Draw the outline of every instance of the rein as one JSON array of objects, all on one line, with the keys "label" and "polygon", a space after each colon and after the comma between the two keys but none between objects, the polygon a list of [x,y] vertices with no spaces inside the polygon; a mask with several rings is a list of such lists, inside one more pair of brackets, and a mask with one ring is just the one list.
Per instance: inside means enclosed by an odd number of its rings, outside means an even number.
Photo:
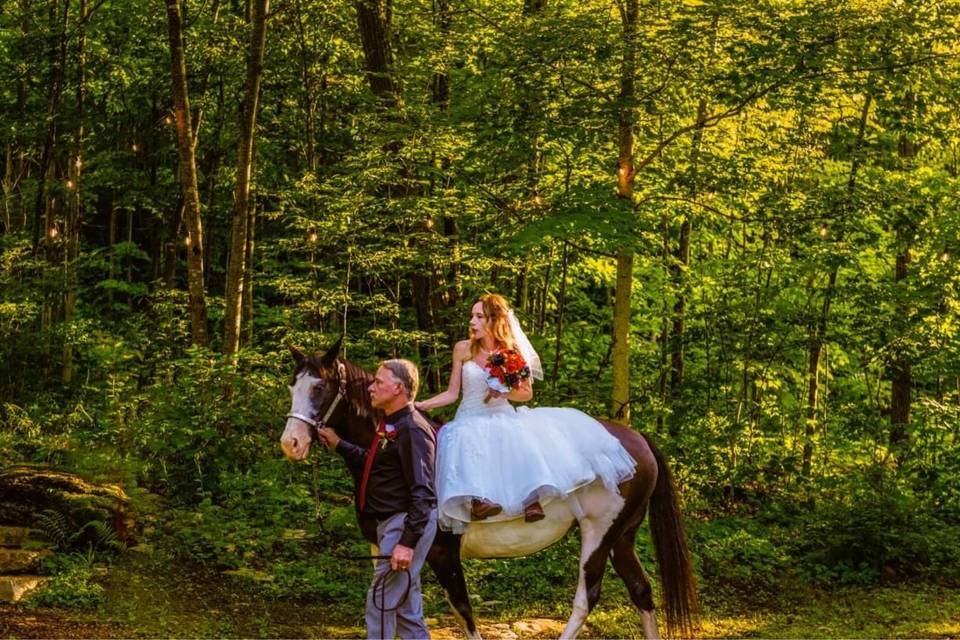
[{"label": "rein", "polygon": [[[372,599],[373,605],[380,613],[380,626],[381,631],[385,625],[385,617],[387,613],[392,613],[398,611],[408,599],[412,584],[412,577],[408,568],[403,570],[406,575],[406,585],[404,588],[403,594],[396,604],[391,607],[386,607],[386,580],[391,572],[386,572],[377,577],[372,586]],[[388,560],[392,557],[388,555],[371,555],[369,556],[336,556],[341,559],[346,560],[362,561],[373,560]],[[377,593],[379,589],[379,603],[377,600]]]}]

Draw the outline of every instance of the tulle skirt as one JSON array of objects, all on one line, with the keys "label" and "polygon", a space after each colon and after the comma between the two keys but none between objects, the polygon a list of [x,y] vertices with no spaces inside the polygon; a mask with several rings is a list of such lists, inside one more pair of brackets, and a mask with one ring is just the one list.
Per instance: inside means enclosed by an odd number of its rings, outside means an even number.
[{"label": "tulle skirt", "polygon": [[[618,484],[633,476],[636,463],[616,438],[608,433],[601,423],[579,410],[568,408],[515,408],[506,403],[476,411],[458,413],[455,419],[441,429],[438,440],[437,485],[440,527],[461,534],[470,520],[472,498],[484,498],[503,506],[503,513],[485,522],[521,517],[524,507],[535,500],[568,499],[575,490],[597,480],[616,493]],[[572,511],[577,514],[579,505],[571,504]]]}]

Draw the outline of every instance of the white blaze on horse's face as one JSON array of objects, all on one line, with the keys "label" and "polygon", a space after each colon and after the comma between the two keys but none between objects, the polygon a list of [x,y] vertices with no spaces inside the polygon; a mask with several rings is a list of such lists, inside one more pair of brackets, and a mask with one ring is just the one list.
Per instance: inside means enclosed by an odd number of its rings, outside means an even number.
[{"label": "white blaze on horse's face", "polygon": [[[292,460],[303,460],[309,451],[311,441],[310,428],[308,424],[302,420],[292,417],[288,417],[285,429],[281,438],[281,447],[286,456]],[[304,370],[289,387],[292,400],[291,408],[289,414],[298,414],[315,419],[312,398],[314,389],[322,380],[311,375]]]}]

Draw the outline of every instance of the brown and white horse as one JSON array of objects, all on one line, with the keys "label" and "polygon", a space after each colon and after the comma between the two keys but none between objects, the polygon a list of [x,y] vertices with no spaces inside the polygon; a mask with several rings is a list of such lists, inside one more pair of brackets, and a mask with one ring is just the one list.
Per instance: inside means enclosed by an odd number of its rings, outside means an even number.
[{"label": "brown and white horse", "polygon": [[[637,461],[635,477],[620,485],[620,494],[609,492],[599,481],[577,490],[584,514],[577,520],[562,499],[544,504],[546,519],[528,524],[521,519],[502,522],[472,522],[462,536],[439,531],[427,559],[469,638],[479,638],[466,588],[461,558],[497,558],[526,556],[557,542],[576,521],[579,526],[581,539],[579,580],[572,613],[560,638],[575,638],[600,596],[601,583],[608,557],[625,585],[635,606],[640,610],[645,638],[659,638],[651,587],[635,551],[635,535],[648,511],[663,594],[663,604],[668,632],[690,636],[698,611],[696,586],[672,477],[664,458],[644,435],[614,423],[602,422],[609,432],[614,435]],[[339,357],[340,340],[324,354],[305,355],[290,346],[296,365],[290,387],[292,404],[281,440],[282,451],[293,461],[306,458],[316,426],[321,423],[334,429],[340,437],[362,447],[369,447],[381,413],[371,407],[367,388],[373,377],[359,367]],[[375,544],[375,523],[357,514],[365,538]],[[354,475],[355,492],[360,480]]]}]

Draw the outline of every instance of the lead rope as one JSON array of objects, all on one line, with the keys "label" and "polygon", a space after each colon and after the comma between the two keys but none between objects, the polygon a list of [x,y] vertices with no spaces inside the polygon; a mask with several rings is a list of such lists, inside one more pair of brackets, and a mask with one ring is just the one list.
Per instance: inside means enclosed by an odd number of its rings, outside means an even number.
[{"label": "lead rope", "polygon": [[[407,601],[412,585],[412,577],[408,568],[403,570],[406,575],[407,580],[402,597],[398,601],[395,606],[390,607],[386,607],[386,579],[389,575],[389,572],[385,572],[375,579],[372,586],[372,598],[374,607],[380,612],[380,623],[381,633],[385,625],[386,614],[396,612]],[[373,555],[369,556],[338,556],[342,559],[363,561],[370,560],[388,560],[392,557],[388,555]],[[377,600],[377,591],[379,587],[380,593],[380,600],[378,604]]]}]

